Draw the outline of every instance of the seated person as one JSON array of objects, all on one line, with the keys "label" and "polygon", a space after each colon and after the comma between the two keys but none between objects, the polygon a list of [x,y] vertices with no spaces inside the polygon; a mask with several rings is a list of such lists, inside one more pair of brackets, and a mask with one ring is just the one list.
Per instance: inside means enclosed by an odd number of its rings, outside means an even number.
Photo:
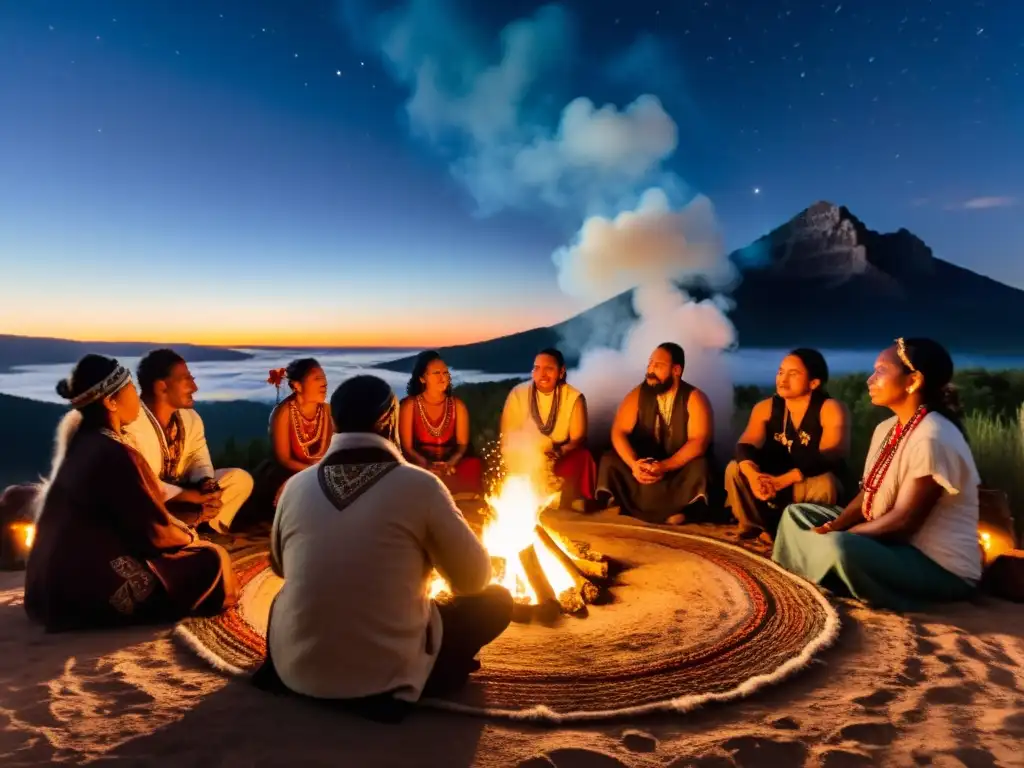
[{"label": "seated person", "polygon": [[218,533],[227,533],[235,516],[253,489],[253,478],[243,469],[214,469],[201,417],[194,411],[194,393],[199,390],[185,360],[170,349],[158,349],[147,354],[139,363],[137,372],[142,404],[142,416],[127,426],[126,435],[136,449],[141,453],[161,482],[164,498],[173,512],[187,522],[197,524],[206,523]]},{"label": "seated person", "polygon": [[[461,686],[479,666],[475,654],[504,631],[511,619],[512,600],[508,590],[490,583],[492,571],[489,555],[466,522],[445,486],[433,473],[405,462],[398,445],[398,402],[389,386],[378,377],[362,375],[345,380],[332,395],[331,408],[336,431],[324,460],[293,477],[285,487],[276,512],[271,537],[271,567],[285,581],[272,606],[267,633],[268,659],[253,682],[265,689],[285,689],[314,698],[332,700],[367,716],[397,720],[422,696],[441,695]],[[434,568],[448,581],[456,597],[447,605],[436,604],[427,595]]]},{"label": "seated person", "polygon": [[861,491],[845,508],[798,502],[784,509],[772,558],[783,567],[821,585],[865,601],[877,607],[903,611],[919,610],[934,602],[962,600],[970,596],[983,573],[978,536],[980,478],[960,420],[956,391],[951,386],[953,363],[945,348],[927,338],[902,338],[879,355],[867,386],[873,405],[886,407],[895,414],[876,428],[865,465]]},{"label": "seated person", "polygon": [[757,403],[752,410],[747,427],[738,442],[736,457],[726,468],[725,483],[727,502],[738,522],[740,538],[774,537],[782,510],[791,502],[838,503],[850,444],[849,421],[845,406],[827,394],[828,368],[822,353],[812,349],[796,349],[783,359],[776,377],[776,395]]},{"label": "seated person", "polygon": [[54,460],[49,480],[44,483],[35,537],[26,568],[24,605],[29,617],[52,632],[139,623],[164,623],[190,615],[214,615],[235,602],[237,589],[229,557],[222,548],[199,539],[194,531],[166,511],[159,483],[143,458],[122,439],[122,429],[139,416],[140,402],[129,371],[111,358],[88,354],[77,363],[69,379],[59,382],[57,392],[73,407],[58,427]]},{"label": "seated person", "polygon": [[285,482],[296,473],[317,463],[325,453],[334,431],[329,409],[326,404],[327,380],[324,370],[315,358],[303,358],[292,361],[283,372],[292,393],[274,407],[269,420],[269,434],[272,456],[259,465],[254,474],[254,489],[236,519],[248,522],[271,521]]},{"label": "seated person", "polygon": [[452,395],[451,378],[447,366],[436,351],[424,351],[417,357],[407,388],[408,396],[400,402],[399,429],[403,453],[409,462],[426,469],[439,477],[455,497],[477,497],[483,492],[483,466],[479,458],[465,456],[469,446],[470,422],[467,408],[460,399]]},{"label": "seated person", "polygon": [[536,475],[543,470],[550,485],[561,488],[560,505],[580,508],[593,499],[596,476],[596,465],[587,445],[588,420],[585,397],[566,381],[566,370],[562,353],[550,347],[536,354],[531,381],[520,383],[509,392],[501,414],[500,427],[503,460],[509,472]]},{"label": "seated person", "polygon": [[645,381],[628,393],[617,411],[611,432],[613,449],[602,457],[598,483],[599,502],[604,506],[617,503],[623,514],[654,523],[682,524],[688,513],[707,510],[709,464],[706,456],[713,437],[713,412],[705,394],[682,379],[685,365],[684,350],[675,343],[667,342],[658,346],[650,356]]}]

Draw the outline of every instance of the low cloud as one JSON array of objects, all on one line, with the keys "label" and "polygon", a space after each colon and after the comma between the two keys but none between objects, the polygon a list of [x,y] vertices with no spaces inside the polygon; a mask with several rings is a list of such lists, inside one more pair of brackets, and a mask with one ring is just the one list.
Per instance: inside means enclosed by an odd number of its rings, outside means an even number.
[{"label": "low cloud", "polygon": [[1017,198],[1006,196],[983,196],[969,199],[965,201],[947,206],[947,210],[980,210],[996,208],[1005,208],[1017,206],[1018,202]]}]

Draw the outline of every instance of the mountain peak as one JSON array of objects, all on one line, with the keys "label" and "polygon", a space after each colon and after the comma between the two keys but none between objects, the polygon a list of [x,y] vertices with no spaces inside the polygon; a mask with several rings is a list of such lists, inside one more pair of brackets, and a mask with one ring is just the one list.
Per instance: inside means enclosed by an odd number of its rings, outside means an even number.
[{"label": "mountain peak", "polygon": [[737,262],[742,268],[783,274],[794,279],[826,279],[833,282],[860,276],[869,276],[878,281],[900,280],[917,275],[931,274],[933,267],[932,251],[924,242],[903,227],[895,233],[879,233],[870,229],[845,207],[821,199],[803,210],[786,223],[736,254]]}]

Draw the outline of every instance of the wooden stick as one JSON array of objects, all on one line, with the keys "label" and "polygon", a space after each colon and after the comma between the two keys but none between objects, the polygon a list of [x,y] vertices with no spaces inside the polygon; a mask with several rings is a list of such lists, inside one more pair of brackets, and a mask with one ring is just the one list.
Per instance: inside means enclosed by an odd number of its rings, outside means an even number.
[{"label": "wooden stick", "polygon": [[560,605],[557,597],[540,564],[534,547],[532,545],[520,552],[519,557],[524,570],[537,599],[536,614],[544,620],[553,620],[560,612]]},{"label": "wooden stick", "polygon": [[504,557],[492,556],[490,558],[492,570],[492,580],[499,583],[503,581],[505,577],[507,566],[507,562]]},{"label": "wooden stick", "polygon": [[559,596],[559,600],[566,612],[575,613],[583,609],[585,603],[593,603],[598,596],[598,588],[585,577],[576,566],[572,558],[561,549],[544,526],[538,525],[536,529],[536,535],[538,540],[565,569],[573,579],[574,589],[566,590]]},{"label": "wooden stick", "polygon": [[603,580],[608,578],[608,562],[597,562],[580,558],[571,558],[574,564],[580,573],[591,579],[598,579]]},{"label": "wooden stick", "polygon": [[600,553],[592,553],[589,549],[589,545],[584,543],[576,543],[541,523],[538,527],[543,529],[555,544],[557,549],[566,554],[573,564],[576,570],[587,578],[605,580],[608,576],[608,564]]}]

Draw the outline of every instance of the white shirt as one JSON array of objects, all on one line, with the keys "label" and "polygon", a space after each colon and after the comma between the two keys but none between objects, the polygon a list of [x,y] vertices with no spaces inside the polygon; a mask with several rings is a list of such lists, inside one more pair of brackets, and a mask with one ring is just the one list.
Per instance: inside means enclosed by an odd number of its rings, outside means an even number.
[{"label": "white shirt", "polygon": [[[165,436],[155,417],[144,404],[140,404],[140,415],[123,429],[129,442],[141,454],[160,481],[165,501],[172,499],[181,493],[183,488],[163,480]],[[204,423],[198,413],[191,409],[179,409],[183,434],[183,445],[175,476],[195,482],[207,478],[216,477],[205,433]]]},{"label": "white shirt", "polygon": [[[890,512],[896,501],[900,487],[918,478],[931,477],[945,490],[919,530],[908,542],[945,569],[972,583],[981,579],[982,568],[978,537],[980,477],[968,444],[956,426],[942,415],[933,412],[927,414],[916,427],[902,442],[872,503],[872,516],[877,517]],[[866,478],[889,430],[896,422],[895,416],[878,425],[873,436],[864,471]]]},{"label": "white shirt", "polygon": [[372,446],[386,450],[400,463],[340,511],[321,488],[316,465],[299,472],[286,483],[275,516],[271,538],[271,559],[285,580],[272,608],[268,639],[276,671],[291,690],[317,698],[348,699],[394,691],[397,698],[416,701],[431,671],[442,640],[441,618],[428,593],[431,571],[435,566],[458,594],[483,590],[491,578],[490,557],[463,517],[443,483],[430,472],[405,462],[396,445],[376,435],[364,433],[335,434],[324,460],[340,449]]}]

